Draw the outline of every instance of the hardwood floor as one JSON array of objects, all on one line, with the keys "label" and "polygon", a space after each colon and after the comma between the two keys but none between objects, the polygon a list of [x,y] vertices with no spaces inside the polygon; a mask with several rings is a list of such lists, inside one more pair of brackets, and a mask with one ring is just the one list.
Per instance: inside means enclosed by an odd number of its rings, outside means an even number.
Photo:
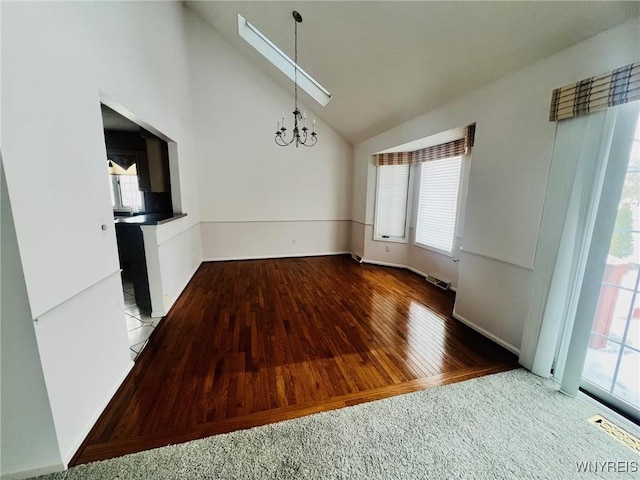
[{"label": "hardwood floor", "polygon": [[101,416],[72,461],[72,465],[94,461],[161,446],[347,406],[515,368],[516,357],[450,317],[455,294],[428,284],[423,278],[404,270],[361,264],[346,256],[206,263],[202,265],[167,317],[160,323],[132,371]]}]

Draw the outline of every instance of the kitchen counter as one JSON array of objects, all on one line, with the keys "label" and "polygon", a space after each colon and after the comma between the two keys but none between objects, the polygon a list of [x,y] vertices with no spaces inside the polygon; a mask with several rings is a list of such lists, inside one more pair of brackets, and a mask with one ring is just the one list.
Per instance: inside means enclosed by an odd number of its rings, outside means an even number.
[{"label": "kitchen counter", "polygon": [[185,213],[178,214],[156,213],[150,213],[148,214],[143,214],[131,216],[118,216],[114,217],[114,223],[118,225],[126,224],[127,225],[158,225],[165,224],[188,215]]}]

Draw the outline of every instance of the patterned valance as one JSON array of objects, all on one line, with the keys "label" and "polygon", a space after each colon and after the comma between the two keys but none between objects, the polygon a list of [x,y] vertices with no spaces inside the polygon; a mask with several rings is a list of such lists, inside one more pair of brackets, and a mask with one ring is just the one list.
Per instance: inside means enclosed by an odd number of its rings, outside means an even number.
[{"label": "patterned valance", "polygon": [[554,90],[552,96],[549,120],[554,121],[571,118],[617,105],[640,100],[640,61],[617,69],[612,72],[592,77]]},{"label": "patterned valance", "polygon": [[411,158],[411,152],[395,152],[391,153],[384,153],[375,155],[376,161],[376,165],[399,165],[408,164],[412,163]]},{"label": "patterned valance", "polygon": [[451,158],[467,154],[474,143],[475,135],[475,123],[466,127],[464,137],[456,140],[445,143],[424,148],[419,150],[408,152],[400,152],[375,154],[376,166],[387,165],[399,165]]}]

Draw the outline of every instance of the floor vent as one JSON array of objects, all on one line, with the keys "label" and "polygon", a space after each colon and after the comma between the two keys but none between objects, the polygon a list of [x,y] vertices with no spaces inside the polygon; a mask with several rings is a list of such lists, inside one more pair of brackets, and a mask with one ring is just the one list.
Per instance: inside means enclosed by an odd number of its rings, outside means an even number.
[{"label": "floor vent", "polygon": [[448,290],[450,286],[450,282],[447,282],[443,280],[437,278],[431,275],[428,275],[425,277],[427,281],[435,285],[444,290]]},{"label": "floor vent", "polygon": [[626,431],[599,415],[598,415],[588,420],[597,426],[615,439],[627,446],[640,455],[640,439],[636,436]]},{"label": "floor vent", "polygon": [[362,263],[363,260],[362,257],[352,253],[352,255],[351,255],[353,259],[360,263]]}]

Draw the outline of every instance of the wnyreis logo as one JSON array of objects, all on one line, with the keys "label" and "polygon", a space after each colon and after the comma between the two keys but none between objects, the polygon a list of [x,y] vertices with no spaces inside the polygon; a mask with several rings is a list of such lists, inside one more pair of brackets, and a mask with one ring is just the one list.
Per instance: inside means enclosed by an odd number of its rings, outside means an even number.
[{"label": "wnyreis logo", "polygon": [[640,471],[638,461],[581,461],[576,463],[577,471],[581,473],[635,473]]}]

